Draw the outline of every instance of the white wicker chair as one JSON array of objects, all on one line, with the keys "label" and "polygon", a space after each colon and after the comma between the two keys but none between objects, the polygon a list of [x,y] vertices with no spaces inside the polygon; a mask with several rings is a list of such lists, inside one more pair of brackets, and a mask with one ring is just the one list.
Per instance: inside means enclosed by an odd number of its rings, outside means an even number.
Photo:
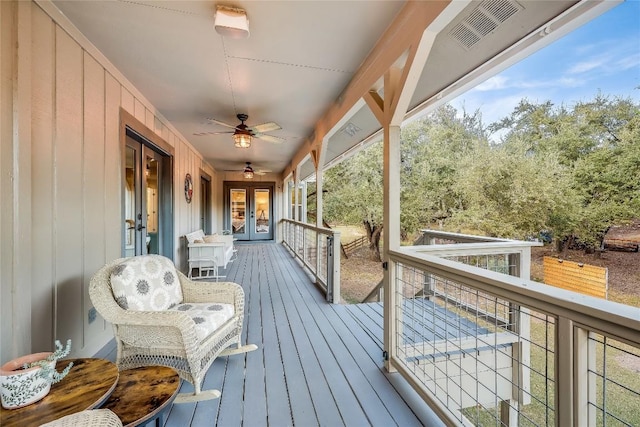
[{"label": "white wicker chair", "polygon": [[[177,270],[171,261],[158,255],[146,255],[136,257],[117,259],[101,268],[91,279],[89,293],[92,303],[104,319],[112,323],[117,347],[117,366],[121,370],[150,365],[168,366],[176,369],[181,378],[193,384],[195,389],[193,394],[181,393],[176,399],[175,403],[213,399],[221,396],[218,390],[201,391],[201,386],[204,376],[216,357],[243,353],[257,349],[255,345],[242,346],[240,339],[244,314],[244,291],[238,284],[227,282],[194,282]],[[181,303],[162,310],[150,309],[140,306],[135,298],[123,302],[119,275],[125,276],[126,281],[135,289],[141,283],[154,292],[155,281],[166,280],[159,285],[179,282]],[[206,325],[201,318],[184,312],[198,306],[209,323],[208,315],[218,315],[205,310],[222,310],[223,305],[227,314],[216,327],[216,322]],[[156,274],[149,268],[140,266],[148,262],[158,262],[169,270]],[[131,274],[139,270],[152,272],[148,274]],[[135,262],[138,270],[126,269]],[[203,326],[210,326],[209,330],[203,333]],[[153,303],[157,303],[158,297],[154,297]]]},{"label": "white wicker chair", "polygon": [[91,410],[87,410],[65,416],[54,421],[42,425],[39,427],[122,427],[123,425],[117,415],[108,409],[95,409]]}]

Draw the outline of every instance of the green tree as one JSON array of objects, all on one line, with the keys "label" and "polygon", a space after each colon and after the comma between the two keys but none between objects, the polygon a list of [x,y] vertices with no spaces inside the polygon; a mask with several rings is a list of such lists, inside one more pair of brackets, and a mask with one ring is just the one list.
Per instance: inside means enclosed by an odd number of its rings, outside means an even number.
[{"label": "green tree", "polygon": [[363,224],[368,235],[371,248],[380,260],[379,244],[383,225],[383,207],[382,203],[383,191],[383,166],[382,143],[378,142],[325,172],[324,188],[328,191],[324,200],[324,215],[329,222],[336,222],[350,224]]},{"label": "green tree", "polygon": [[464,200],[455,185],[459,175],[462,160],[468,157],[472,157],[475,150],[488,144],[479,111],[470,114],[465,111],[459,112],[450,105],[444,105],[432,114],[403,127],[401,135],[402,144],[401,153],[402,158],[401,181],[401,225],[403,234],[407,235],[430,224],[437,223],[442,228],[455,211],[464,208]]},{"label": "green tree", "polygon": [[[606,230],[612,225],[640,217],[640,109],[635,106],[635,116],[621,120],[620,109],[614,108],[609,111],[613,117],[609,117],[600,111],[587,111],[587,113],[602,115],[600,120],[612,123],[617,123],[615,127],[604,127],[600,138],[604,138],[597,149],[580,158],[576,163],[573,171],[575,187],[581,198],[581,218],[578,237],[589,246],[601,246]],[[628,110],[623,108],[623,112]]]},{"label": "green tree", "polygon": [[457,191],[461,193],[466,202],[466,206],[455,213],[449,225],[477,230],[486,235],[521,239],[537,235],[542,230],[552,230],[563,234],[570,233],[575,226],[577,198],[572,189],[571,175],[561,164],[556,155],[536,156],[531,154],[528,140],[511,138],[509,142],[500,145],[482,147],[475,151],[473,157],[466,158],[461,166],[461,172],[456,183]]}]

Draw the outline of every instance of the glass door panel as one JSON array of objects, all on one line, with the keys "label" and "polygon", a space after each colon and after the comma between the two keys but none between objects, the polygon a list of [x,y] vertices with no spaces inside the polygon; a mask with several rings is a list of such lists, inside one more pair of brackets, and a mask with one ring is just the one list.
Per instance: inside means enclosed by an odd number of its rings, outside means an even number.
[{"label": "glass door panel", "polygon": [[246,189],[230,189],[230,213],[232,234],[240,239],[247,239],[249,234],[247,224],[247,216],[248,206],[247,193]]},{"label": "glass door panel", "polygon": [[225,216],[224,221],[225,227],[230,228],[235,238],[239,240],[272,240],[274,236],[274,227],[273,220],[274,214],[273,195],[274,187],[272,183],[251,183],[229,182],[224,184],[225,198]]},{"label": "glass door panel", "polygon": [[125,156],[124,204],[124,218],[123,255],[127,257],[145,254],[161,254],[161,231],[164,219],[162,210],[163,202],[163,179],[162,154],[127,136]]},{"label": "glass door panel", "polygon": [[254,203],[251,205],[255,206],[255,222],[253,223],[251,240],[270,239],[272,234],[271,232],[270,197],[270,189],[254,189],[253,198]]},{"label": "glass door panel", "polygon": [[145,242],[147,253],[154,254],[159,254],[158,235],[160,217],[159,194],[159,180],[160,172],[159,168],[160,164],[155,158],[155,153],[148,153],[145,155],[146,159],[145,180],[144,178],[146,198],[146,213],[147,221]]},{"label": "glass door panel", "polygon": [[125,221],[124,228],[125,232],[124,239],[124,256],[128,257],[136,255],[136,212],[140,211],[140,207],[136,195],[136,190],[139,186],[137,170],[136,154],[138,154],[139,147],[133,147],[128,145],[126,148],[125,161],[125,177],[124,200],[124,213]]}]

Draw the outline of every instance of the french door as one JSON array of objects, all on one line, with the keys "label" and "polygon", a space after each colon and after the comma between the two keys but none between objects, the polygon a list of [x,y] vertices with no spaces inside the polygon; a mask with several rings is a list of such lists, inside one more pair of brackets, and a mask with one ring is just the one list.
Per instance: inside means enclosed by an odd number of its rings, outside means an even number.
[{"label": "french door", "polygon": [[130,256],[148,254],[161,254],[166,255],[166,242],[171,236],[165,235],[167,222],[171,222],[170,196],[171,192],[167,187],[170,171],[167,156],[144,143],[143,139],[128,130],[126,135],[125,154],[124,207],[124,221],[123,256]]},{"label": "french door", "polygon": [[248,184],[244,183],[225,183],[225,223],[237,240],[273,240],[273,184],[263,183]]}]

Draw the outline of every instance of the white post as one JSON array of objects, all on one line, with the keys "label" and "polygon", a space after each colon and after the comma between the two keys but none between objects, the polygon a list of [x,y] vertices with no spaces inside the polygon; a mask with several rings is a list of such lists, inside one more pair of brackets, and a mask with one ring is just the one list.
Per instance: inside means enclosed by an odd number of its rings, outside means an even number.
[{"label": "white post", "polygon": [[384,238],[383,243],[383,262],[388,263],[384,273],[384,348],[388,359],[385,363],[386,370],[394,373],[395,369],[389,361],[396,356],[396,290],[396,280],[395,263],[389,259],[389,249],[399,249],[400,242],[400,126],[384,126],[384,155],[383,166],[384,170],[383,225]]},{"label": "white post", "polygon": [[574,410],[573,402],[574,394],[574,353],[573,349],[574,341],[574,336],[573,332],[574,328],[573,321],[564,317],[558,317],[556,325],[556,355],[555,380],[556,388],[555,393],[556,399],[556,426],[574,426]]}]

